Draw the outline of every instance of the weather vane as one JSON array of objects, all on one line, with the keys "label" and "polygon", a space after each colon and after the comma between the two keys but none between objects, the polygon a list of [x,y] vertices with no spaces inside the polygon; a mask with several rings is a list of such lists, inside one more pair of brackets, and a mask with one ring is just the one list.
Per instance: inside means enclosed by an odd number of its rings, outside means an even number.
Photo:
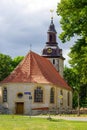
[{"label": "weather vane", "polygon": [[30,44],[30,52],[32,48],[32,44]]},{"label": "weather vane", "polygon": [[53,18],[53,14],[54,10],[52,9],[50,9],[51,15],[52,20]]}]

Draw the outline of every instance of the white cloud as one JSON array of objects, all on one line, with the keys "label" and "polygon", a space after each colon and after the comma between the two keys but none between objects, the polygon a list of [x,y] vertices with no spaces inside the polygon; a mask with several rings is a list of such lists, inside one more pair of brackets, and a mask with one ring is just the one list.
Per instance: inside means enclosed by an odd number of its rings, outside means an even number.
[{"label": "white cloud", "polygon": [[[45,42],[47,41],[47,32],[50,22],[51,13],[50,15],[50,9],[54,9],[54,21],[58,34],[58,36],[61,31],[60,25],[59,22],[60,17],[56,15],[57,4],[60,0],[21,0],[0,0],[0,47],[0,52],[3,53],[7,54],[13,57],[20,55],[24,55],[29,51],[29,47],[31,43],[32,45],[32,50],[38,53],[40,53],[44,46],[45,46]],[[67,55],[65,55],[65,53],[67,54],[68,51],[65,51],[70,48],[70,44],[64,45],[62,45],[60,40],[58,38],[58,41],[60,48],[64,48],[63,49],[65,57],[67,57]]]}]

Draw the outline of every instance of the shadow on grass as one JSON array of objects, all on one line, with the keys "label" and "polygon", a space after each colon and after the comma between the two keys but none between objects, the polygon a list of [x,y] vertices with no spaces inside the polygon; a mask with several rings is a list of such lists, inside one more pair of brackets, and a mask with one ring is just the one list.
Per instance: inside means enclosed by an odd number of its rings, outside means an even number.
[{"label": "shadow on grass", "polygon": [[63,122],[65,120],[61,119],[58,119],[48,118],[46,119],[52,122]]}]

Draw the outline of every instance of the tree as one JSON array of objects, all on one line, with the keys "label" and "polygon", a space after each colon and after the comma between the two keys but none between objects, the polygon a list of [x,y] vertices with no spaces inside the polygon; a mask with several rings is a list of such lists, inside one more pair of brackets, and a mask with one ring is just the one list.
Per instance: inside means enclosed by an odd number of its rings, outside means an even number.
[{"label": "tree", "polygon": [[76,75],[73,69],[72,68],[68,68],[66,65],[64,68],[64,73],[63,74],[64,78],[69,85],[70,86],[73,88],[75,85],[76,80],[75,82],[76,77],[75,79]]},{"label": "tree", "polygon": [[60,39],[64,42],[65,42],[75,35],[75,34],[81,36],[85,38],[85,42],[87,42],[87,0],[60,0],[62,1],[58,4],[57,9],[57,14],[61,16],[61,20],[60,23],[62,27],[63,32],[60,35]]},{"label": "tree", "polygon": [[24,56],[18,56],[14,58],[13,61],[12,65],[14,68],[23,60]]},{"label": "tree", "polygon": [[86,55],[87,51],[87,0],[60,0],[62,1],[58,4],[57,9],[57,14],[61,16],[61,20],[60,23],[62,27],[63,32],[59,36],[62,41],[65,42],[68,40],[70,40],[74,35],[78,35],[79,37],[72,48],[71,47],[71,51],[69,55],[71,59],[69,63],[71,64],[71,66],[75,68],[81,76],[81,82],[85,84],[87,84],[87,71],[85,71],[87,67],[87,53]]},{"label": "tree", "polygon": [[85,39],[83,38],[81,39],[80,39],[76,42],[77,43],[72,46],[74,47],[71,47],[71,52],[70,50],[69,56],[71,59],[70,58],[69,62],[71,66],[72,67],[77,71],[78,75],[80,75],[81,78],[80,79],[82,84],[87,84],[87,77],[86,79],[87,75],[87,71],[85,71],[87,67],[87,43],[85,43]]},{"label": "tree", "polygon": [[9,72],[13,72],[12,71],[21,61],[24,57],[22,56],[18,56],[13,59],[9,56],[4,54],[0,54],[0,81],[1,81],[5,78],[11,73]]},{"label": "tree", "polygon": [[[73,108],[75,108],[79,106],[80,105],[82,107],[87,107],[87,85],[83,84],[81,84],[81,80],[79,79],[81,78],[80,75],[78,75],[76,71],[72,68],[69,68],[65,66],[64,69],[64,78],[67,82],[69,85],[70,86],[72,87],[73,91]],[[79,113],[78,114],[79,116]]]},{"label": "tree", "polygon": [[[72,87],[74,93],[73,94],[73,106],[74,108],[78,106],[78,97],[77,99],[78,95],[79,93],[80,95],[80,86],[79,88],[80,81],[76,72],[73,68],[69,68],[65,66],[64,71],[64,78],[67,82],[69,85],[70,86]],[[78,79],[78,83],[77,81]]]},{"label": "tree", "polygon": [[69,62],[70,63],[72,68],[76,73],[76,78],[75,76],[76,84],[75,86],[77,86],[76,88],[78,91],[80,95],[80,106],[87,107],[87,70],[86,72],[87,68],[87,46],[85,46],[84,41],[84,39],[79,39],[73,47],[71,49],[71,53],[70,51],[69,55],[71,59]]},{"label": "tree", "polygon": [[12,62],[12,58],[10,56],[6,55],[0,53],[0,82],[2,80],[7,76],[8,76],[13,69]]},{"label": "tree", "polygon": [[[76,76],[75,78],[75,82],[73,81],[73,77],[72,77],[71,81],[67,81],[73,83],[70,85],[75,84],[76,89],[79,91],[80,95],[82,95],[85,89],[86,91],[87,89],[87,57],[87,0],[61,0],[57,7],[57,14],[61,16],[61,20],[60,23],[63,31],[62,32],[59,37],[62,41],[63,42],[65,42],[69,40],[76,35],[79,36],[79,37],[71,49],[69,56],[71,58],[69,62],[71,66],[73,71],[74,71]],[[85,95],[84,93],[84,98],[86,102],[87,99],[87,90]]]}]

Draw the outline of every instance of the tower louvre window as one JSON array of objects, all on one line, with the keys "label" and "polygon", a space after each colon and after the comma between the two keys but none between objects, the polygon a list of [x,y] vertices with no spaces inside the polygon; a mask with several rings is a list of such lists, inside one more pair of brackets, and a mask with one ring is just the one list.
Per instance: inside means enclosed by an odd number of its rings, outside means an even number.
[{"label": "tower louvre window", "polygon": [[52,42],[52,35],[50,35],[50,42]]}]

